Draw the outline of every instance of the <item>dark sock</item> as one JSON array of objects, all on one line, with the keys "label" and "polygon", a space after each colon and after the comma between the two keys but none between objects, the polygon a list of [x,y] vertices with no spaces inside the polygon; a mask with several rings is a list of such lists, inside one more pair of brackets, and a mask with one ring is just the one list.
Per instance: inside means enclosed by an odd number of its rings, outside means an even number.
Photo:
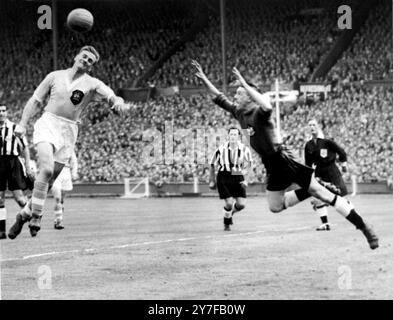
[{"label": "dark sock", "polygon": [[227,225],[232,225],[233,223],[232,218],[228,218],[224,217],[224,224]]},{"label": "dark sock", "polygon": [[2,221],[1,219],[0,222],[0,234],[2,239],[5,238],[6,226],[6,210],[4,206],[5,205],[1,205],[0,207],[1,213],[0,213]]},{"label": "dark sock", "polygon": [[363,229],[365,226],[364,222],[361,216],[360,216],[356,213],[354,209],[352,209],[348,216],[345,218],[349,221],[354,225],[355,225],[357,229]]},{"label": "dark sock", "polygon": [[306,189],[301,188],[303,189],[299,189],[295,190],[295,193],[297,197],[300,202],[312,196],[310,194]]},{"label": "dark sock", "polygon": [[228,212],[232,210],[232,207],[226,208],[228,207],[224,206],[224,210]]},{"label": "dark sock", "polygon": [[6,220],[0,220],[0,235],[4,235],[6,231]]},{"label": "dark sock", "polygon": [[27,202],[24,200],[20,201],[19,199],[17,202],[20,207],[20,208],[24,208]]},{"label": "dark sock", "polygon": [[323,224],[329,223],[328,222],[328,217],[327,216],[323,216],[321,217],[320,217]]}]

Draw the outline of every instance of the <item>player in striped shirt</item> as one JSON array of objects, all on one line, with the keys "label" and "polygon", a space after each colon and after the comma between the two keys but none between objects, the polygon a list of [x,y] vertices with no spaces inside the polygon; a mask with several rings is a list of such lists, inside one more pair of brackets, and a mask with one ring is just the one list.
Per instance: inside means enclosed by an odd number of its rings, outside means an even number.
[{"label": "player in striped shirt", "polygon": [[[225,203],[224,208],[224,216],[223,220],[224,224],[224,230],[230,231],[230,227],[233,223],[233,214],[244,209],[245,205],[247,181],[244,176],[244,171],[251,167],[252,158],[250,149],[240,141],[240,130],[234,126],[228,129],[228,139],[229,141],[220,146],[214,153],[211,160],[209,186],[212,190],[217,187],[220,199],[223,199]],[[218,166],[217,180],[215,178],[215,167]]]},{"label": "player in striped shirt", "polygon": [[70,69],[54,71],[48,74],[35,90],[33,95],[28,101],[23,111],[22,118],[14,132],[23,135],[30,120],[38,111],[45,100],[49,96],[43,115],[34,125],[33,141],[37,150],[38,175],[35,181],[31,200],[17,216],[16,221],[9,231],[9,238],[14,239],[22,230],[24,223],[29,221],[30,234],[34,237],[40,229],[40,225],[43,207],[46,199],[48,190],[61,171],[73,152],[77,137],[78,129],[77,123],[82,112],[90,102],[95,101],[105,100],[116,113],[127,113],[130,109],[130,105],[125,103],[121,97],[116,96],[112,89],[99,80],[88,74],[99,60],[100,56],[95,48],[91,46],[83,46],[75,57],[73,65]]},{"label": "player in striped shirt", "polygon": [[[276,127],[272,117],[272,107],[268,96],[260,93],[246,81],[237,69],[233,67],[233,73],[240,85],[232,102],[214,86],[205,74],[197,61],[191,61],[196,70],[196,76],[203,81],[209,92],[215,96],[213,101],[220,107],[229,112],[239,121],[241,128],[248,131],[251,147],[260,155],[267,172],[267,198],[271,212],[280,212],[312,196],[332,206],[343,216],[358,229],[362,231],[368,242],[371,249],[375,249],[379,246],[378,238],[373,230],[356,211],[353,204],[347,199],[333,193],[316,180],[313,169],[302,164],[293,154],[289,148],[280,142],[276,131]],[[286,191],[293,183],[301,187],[296,190]]]},{"label": "player in striped shirt", "polygon": [[[5,190],[11,190],[15,200],[22,209],[25,206],[27,201],[23,191],[21,191],[27,189],[26,180],[27,175],[32,176],[32,173],[30,167],[30,155],[27,141],[25,137],[21,138],[15,135],[16,124],[7,119],[8,114],[6,105],[0,105],[0,239],[6,239],[6,233],[5,231],[6,225]],[[24,166],[19,157],[24,156],[26,166]]]}]

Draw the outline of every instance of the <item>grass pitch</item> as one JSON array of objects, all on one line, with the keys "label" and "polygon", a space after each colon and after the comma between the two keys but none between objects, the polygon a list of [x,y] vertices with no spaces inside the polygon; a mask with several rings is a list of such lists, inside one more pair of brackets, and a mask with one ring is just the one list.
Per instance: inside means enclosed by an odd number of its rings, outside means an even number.
[{"label": "grass pitch", "polygon": [[[327,232],[314,231],[321,222],[307,201],[282,213],[274,214],[268,211],[265,196],[248,198],[246,210],[235,215],[231,232],[224,232],[222,222],[222,202],[216,198],[166,198],[131,200],[112,198],[66,198],[65,230],[53,230],[53,199],[48,199],[44,215],[42,229],[36,238],[31,238],[26,225],[17,240],[1,240],[1,299],[10,299],[229,299],[261,300],[266,299],[393,299],[393,265],[392,261],[393,225],[393,197],[389,195],[361,195],[352,199],[360,214],[373,225],[380,239],[380,247],[374,251],[370,250],[364,236],[333,209],[329,209],[332,230]],[[6,204],[9,213],[8,228],[13,224],[17,205],[9,199]]]}]

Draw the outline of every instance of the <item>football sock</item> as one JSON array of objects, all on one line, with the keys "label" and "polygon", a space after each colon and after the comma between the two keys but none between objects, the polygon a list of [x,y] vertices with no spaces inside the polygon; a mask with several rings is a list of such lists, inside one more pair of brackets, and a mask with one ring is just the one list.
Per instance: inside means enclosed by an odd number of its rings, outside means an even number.
[{"label": "football sock", "polygon": [[331,205],[335,207],[335,208],[339,213],[345,217],[347,217],[351,211],[354,207],[352,203],[346,199],[340,196],[336,195],[335,195],[333,200],[331,203]]},{"label": "football sock", "polygon": [[352,203],[348,200],[340,196],[335,195],[335,197],[332,202],[331,205],[335,207],[337,211],[341,214],[349,221],[354,225],[355,225],[357,229],[363,229],[365,226],[364,222],[361,216],[359,216],[356,212]]},{"label": "football sock", "polygon": [[0,236],[1,238],[5,238],[6,228],[6,223],[7,213],[6,209],[3,204],[0,208]]},{"label": "football sock", "polygon": [[26,205],[27,202],[26,199],[22,198],[21,198],[17,200],[17,202],[21,209],[22,208]]},{"label": "football sock", "polygon": [[32,197],[32,213],[33,217],[37,218],[42,216],[43,207],[46,199],[48,190],[48,185],[50,185],[46,182],[39,181],[35,180],[34,187]]},{"label": "football sock", "polygon": [[355,225],[357,229],[363,229],[365,226],[365,224],[361,216],[358,215],[354,209],[352,209],[348,216],[345,218],[349,221],[354,225]]},{"label": "football sock", "polygon": [[24,219],[25,219],[29,220],[31,217],[31,208],[32,206],[31,199],[29,199],[25,206],[22,209],[21,207],[20,213]]},{"label": "football sock", "polygon": [[55,221],[61,221],[63,216],[63,214],[62,205],[60,203],[56,203],[55,205],[54,212],[55,217]]},{"label": "football sock", "polygon": [[224,206],[223,210],[224,216],[224,218],[230,218],[232,215],[232,207],[230,208],[228,208]]},{"label": "football sock", "polygon": [[245,206],[244,205],[240,205],[237,203],[236,202],[233,206],[232,213],[232,215],[235,213],[240,211],[244,209]]},{"label": "football sock", "polygon": [[323,224],[328,223],[328,219],[327,214],[328,216],[328,211],[326,205],[324,205],[316,207],[316,211],[319,215],[322,222]]}]

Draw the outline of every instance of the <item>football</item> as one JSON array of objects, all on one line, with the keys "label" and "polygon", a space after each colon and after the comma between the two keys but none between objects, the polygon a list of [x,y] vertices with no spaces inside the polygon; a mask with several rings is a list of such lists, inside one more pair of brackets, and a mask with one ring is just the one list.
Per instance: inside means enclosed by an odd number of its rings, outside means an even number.
[{"label": "football", "polygon": [[76,32],[83,33],[88,31],[92,29],[94,22],[94,18],[92,14],[88,10],[81,8],[80,8],[72,10],[68,15],[67,20],[67,25],[69,29]]}]

